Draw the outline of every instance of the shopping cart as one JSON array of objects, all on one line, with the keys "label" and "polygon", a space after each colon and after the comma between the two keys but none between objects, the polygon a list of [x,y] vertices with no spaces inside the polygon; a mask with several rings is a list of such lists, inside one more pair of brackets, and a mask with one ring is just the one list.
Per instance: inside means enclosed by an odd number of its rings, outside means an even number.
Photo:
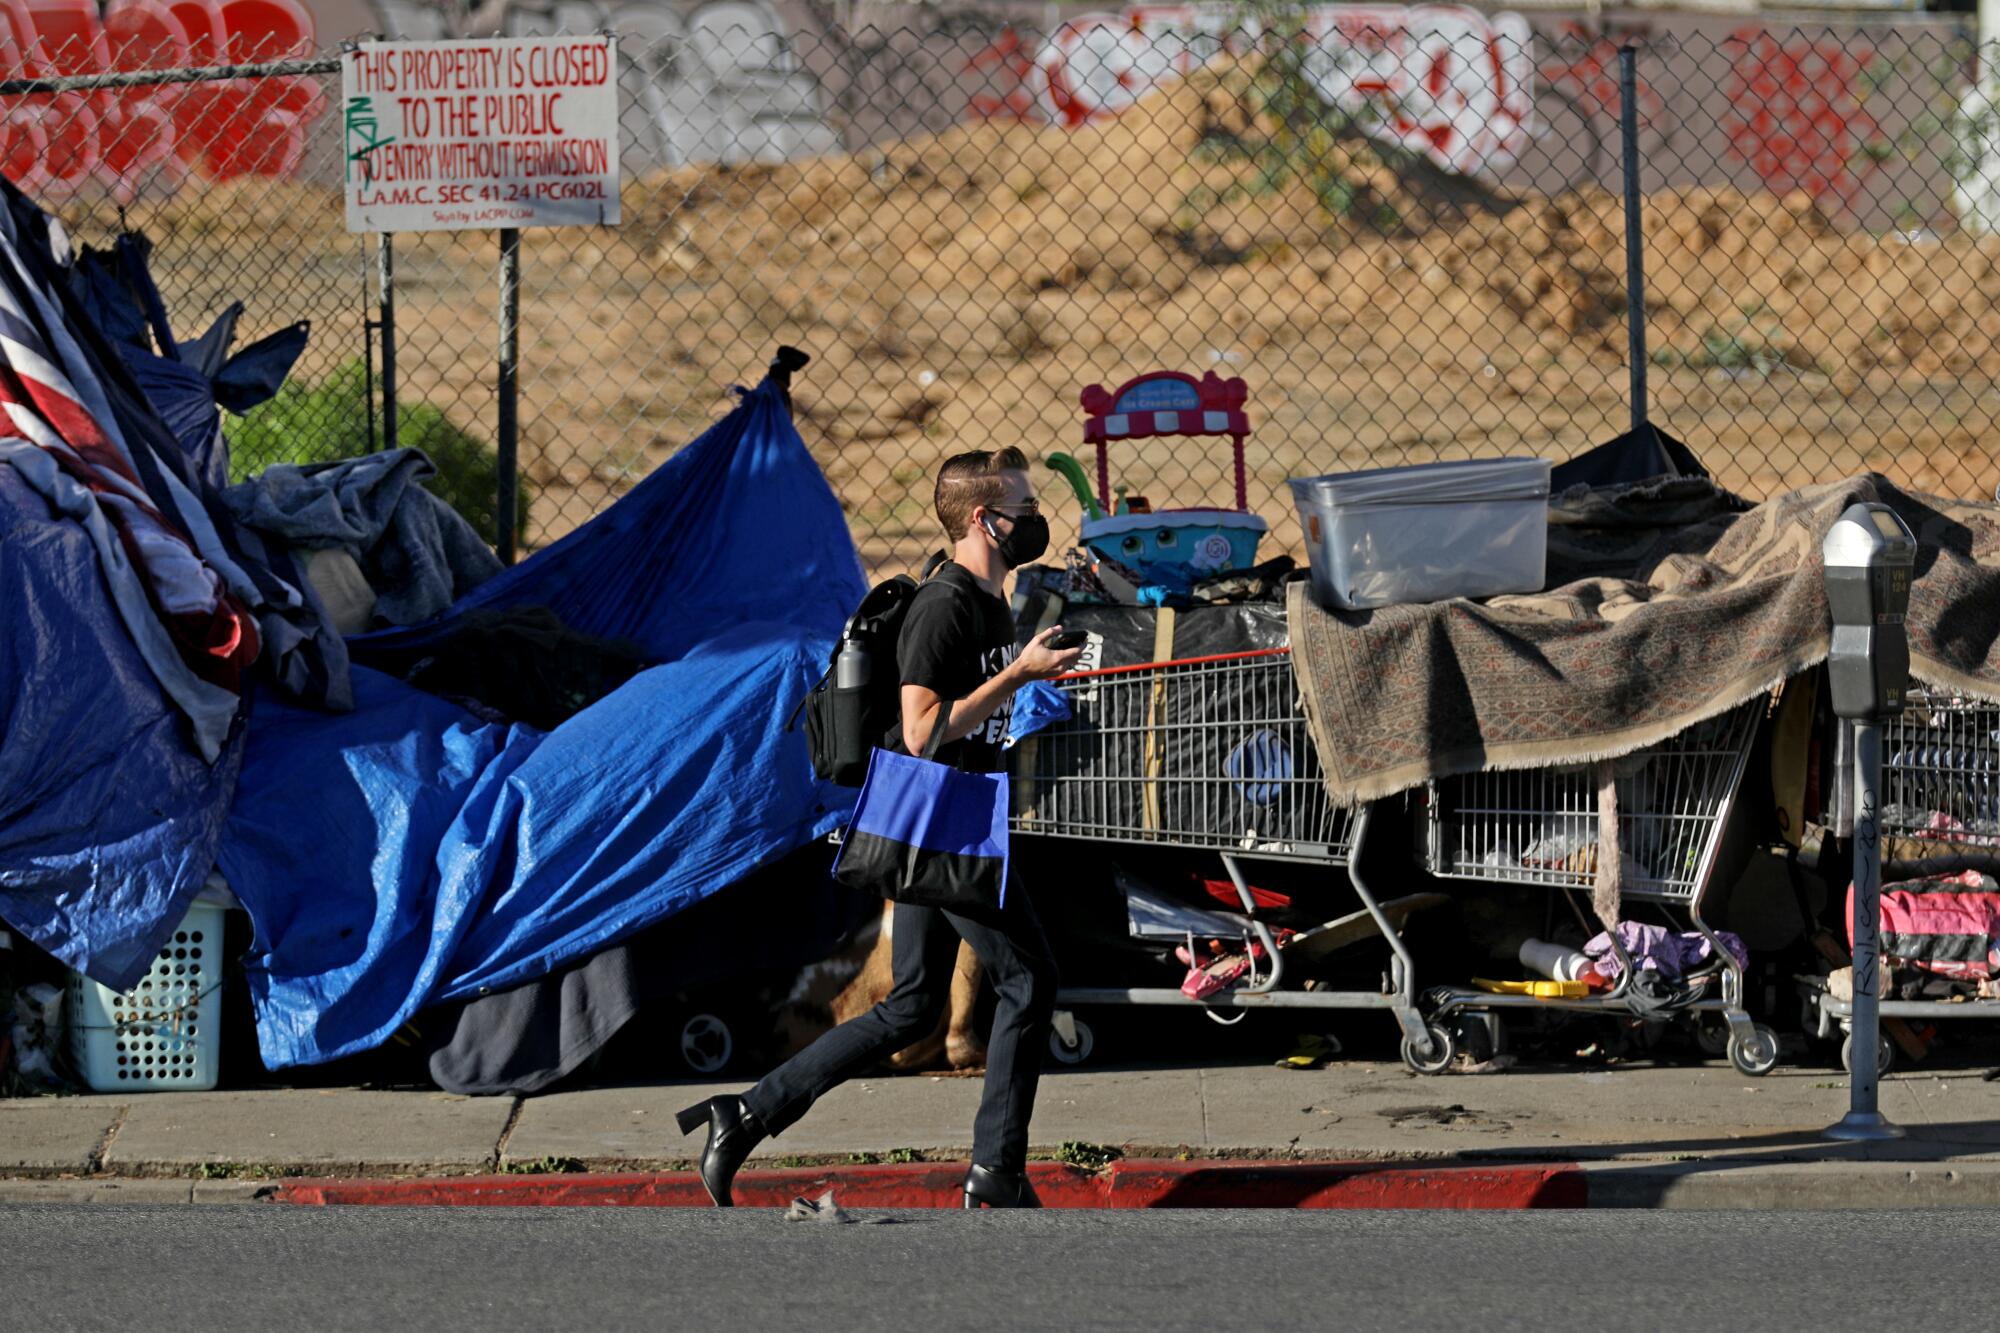
[{"label": "shopping cart", "polygon": [[1945,692],[1914,689],[1907,693],[1904,713],[1884,725],[1880,826],[1890,861],[1927,860],[1963,852],[1979,858],[2000,855],[2000,704]]},{"label": "shopping cart", "polygon": [[[1279,648],[1080,672],[1055,681],[1072,705],[1073,717],[1022,742],[1013,765],[1015,834],[1217,852],[1241,902],[1247,937],[1263,958],[1245,982],[1202,1001],[1211,1011],[1260,1007],[1390,1010],[1410,1043],[1427,1052],[1430,1038],[1417,1007],[1413,967],[1394,908],[1386,910],[1350,864],[1369,824],[1368,809],[1351,810],[1330,801],[1294,680],[1289,649]],[[1292,936],[1282,946],[1257,911],[1241,862],[1260,858],[1348,868],[1348,881],[1392,951],[1389,985],[1380,992],[1286,989],[1286,960],[1355,933],[1359,913]],[[1166,988],[1069,987],[1062,989],[1054,1049],[1058,1060],[1080,1060],[1087,1051],[1090,1030],[1069,1011],[1076,1006],[1190,1005],[1180,989]]]},{"label": "shopping cart", "polygon": [[[1883,724],[1879,823],[1885,882],[1972,869],[2000,875],[2000,704],[1951,692],[1918,688],[1908,690],[1903,713]],[[1852,1001],[1831,996],[1824,977],[1798,977],[1808,1028],[1825,1040],[1842,1033],[1841,1061],[1850,1064]],[[1879,1003],[1880,1017],[1903,1019],[1992,1019],[2000,1016],[2000,1000],[1884,1000]],[[1834,789],[1838,802],[1851,803],[1852,781],[1843,752]],[[1887,1073],[1898,1049],[1885,1034],[1878,1049],[1878,1073]],[[1851,826],[1851,816],[1836,807],[1828,823],[1837,830]]]},{"label": "shopping cart", "polygon": [[[1726,1053],[1739,1072],[1761,1076],[1776,1065],[1779,1045],[1771,1028],[1751,1021],[1743,1006],[1744,983],[1741,966],[1702,917],[1712,887],[1718,853],[1768,698],[1761,697],[1614,763],[1625,901],[1654,904],[1677,930],[1679,913],[1709,941],[1714,960],[1674,996],[1672,1012],[1720,1013],[1727,1027]],[[1430,789],[1426,825],[1426,864],[1435,876],[1562,889],[1574,908],[1579,894],[1587,900],[1595,878],[1598,841],[1598,799],[1594,765],[1472,774],[1435,783]],[[1658,1016],[1658,1000],[1635,989],[1634,968],[1612,936],[1623,969],[1615,988],[1601,995],[1560,1000],[1452,987],[1435,989],[1425,997],[1434,1032],[1430,1056],[1408,1061],[1420,1073],[1442,1073],[1457,1052],[1457,1015],[1479,1015],[1496,1030],[1500,1010],[1529,1009],[1640,1016]]]}]

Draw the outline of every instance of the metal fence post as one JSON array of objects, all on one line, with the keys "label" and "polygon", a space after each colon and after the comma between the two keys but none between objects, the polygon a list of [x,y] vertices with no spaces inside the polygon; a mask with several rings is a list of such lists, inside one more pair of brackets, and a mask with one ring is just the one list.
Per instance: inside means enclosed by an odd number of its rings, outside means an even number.
[{"label": "metal fence post", "polygon": [[1619,49],[1621,153],[1623,169],[1631,429],[1636,432],[1648,423],[1647,368],[1640,165],[1638,148],[1636,46],[1628,44]]},{"label": "metal fence post", "polygon": [[394,254],[392,233],[378,233],[378,264],[379,308],[378,323],[381,334],[382,369],[382,411],[384,448],[399,448],[397,417],[397,388]]},{"label": "metal fence post", "polygon": [[509,565],[515,561],[517,484],[518,336],[520,268],[519,230],[510,228],[499,231],[500,249],[499,294],[499,346],[498,379],[497,549],[502,562]]},{"label": "metal fence post", "polygon": [[365,247],[357,252],[361,262],[359,274],[361,321],[364,348],[363,367],[363,400],[366,424],[366,450],[371,455],[380,448],[377,429],[375,358],[375,337],[378,321],[367,314],[367,267]]}]

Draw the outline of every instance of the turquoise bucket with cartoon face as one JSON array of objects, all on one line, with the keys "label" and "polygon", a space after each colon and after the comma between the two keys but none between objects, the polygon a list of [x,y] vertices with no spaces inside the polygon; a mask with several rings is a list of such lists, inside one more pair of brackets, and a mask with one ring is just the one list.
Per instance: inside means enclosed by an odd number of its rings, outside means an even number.
[{"label": "turquoise bucket with cartoon face", "polygon": [[1185,578],[1199,579],[1254,567],[1259,545],[1269,526],[1257,515],[1224,509],[1184,509],[1150,513],[1131,513],[1084,520],[1081,531],[1084,544],[1098,554],[1151,579],[1152,571],[1171,568]]}]

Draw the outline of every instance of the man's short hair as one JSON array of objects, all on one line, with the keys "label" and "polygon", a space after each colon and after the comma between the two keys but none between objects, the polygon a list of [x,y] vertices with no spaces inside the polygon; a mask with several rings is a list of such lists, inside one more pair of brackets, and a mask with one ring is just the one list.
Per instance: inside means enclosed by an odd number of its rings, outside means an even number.
[{"label": "man's short hair", "polygon": [[1009,446],[996,451],[972,451],[949,458],[940,468],[935,487],[935,512],[949,540],[956,542],[967,534],[974,508],[997,504],[1007,492],[1003,472],[1028,470],[1028,460],[1019,448]]}]

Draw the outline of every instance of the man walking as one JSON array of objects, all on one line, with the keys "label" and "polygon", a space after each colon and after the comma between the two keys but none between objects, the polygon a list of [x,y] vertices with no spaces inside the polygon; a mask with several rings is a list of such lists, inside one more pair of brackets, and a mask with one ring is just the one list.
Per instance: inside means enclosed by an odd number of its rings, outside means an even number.
[{"label": "man walking", "polygon": [[[964,1197],[965,1207],[1040,1207],[1025,1174],[1027,1137],[1055,997],[1056,975],[1042,928],[1023,886],[1010,884],[1002,907],[974,913],[897,903],[891,916],[893,989],[877,1007],[821,1037],[741,1096],[718,1096],[679,1115],[683,1134],[706,1122],[709,1131],[700,1164],[703,1181],[717,1206],[732,1206],[732,1179],[756,1143],[796,1122],[822,1094],[932,1031],[947,1000],[959,939],[972,946],[998,996]],[[1006,573],[1041,556],[1049,540],[1021,451],[961,453],[943,464],[935,486],[936,515],[953,545],[952,558],[921,586],[910,607],[898,641],[901,728],[888,742],[918,755],[948,702],[948,726],[937,759],[966,771],[997,772],[1014,693],[1027,682],[1071,670],[1082,649],[1059,651],[1047,646],[1060,627],[1050,627],[1016,655],[1012,617],[1002,592]]]}]

